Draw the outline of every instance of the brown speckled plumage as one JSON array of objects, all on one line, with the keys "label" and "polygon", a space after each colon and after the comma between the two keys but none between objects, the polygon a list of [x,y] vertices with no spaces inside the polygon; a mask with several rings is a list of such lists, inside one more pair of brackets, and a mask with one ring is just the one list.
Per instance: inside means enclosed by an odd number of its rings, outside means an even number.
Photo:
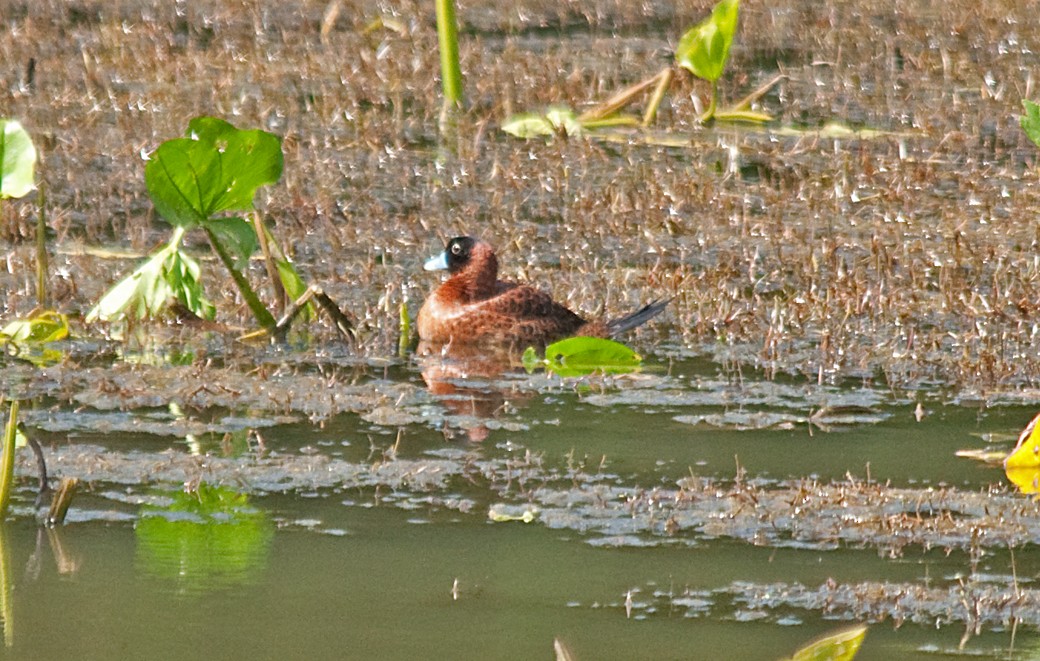
[{"label": "brown speckled plumage", "polygon": [[663,310],[669,301],[658,301],[617,320],[588,322],[561,304],[554,302],[548,294],[529,286],[498,280],[498,263],[493,248],[487,243],[468,237],[460,237],[450,240],[443,255],[427,262],[427,268],[447,268],[451,276],[427,298],[419,312],[417,325],[420,339],[432,344],[458,344],[481,343],[512,344],[518,346],[541,345],[566,337],[576,335],[611,337],[643,323]]}]

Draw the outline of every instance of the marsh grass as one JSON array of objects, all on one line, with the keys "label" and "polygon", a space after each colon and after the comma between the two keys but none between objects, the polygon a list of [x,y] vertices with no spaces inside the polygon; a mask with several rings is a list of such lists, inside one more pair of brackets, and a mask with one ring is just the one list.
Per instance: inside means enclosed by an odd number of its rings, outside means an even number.
[{"label": "marsh grass", "polygon": [[[575,141],[520,145],[491,129],[514,109],[602,98],[659,70],[684,27],[700,20],[706,7],[599,2],[580,8],[545,2],[526,3],[522,16],[497,6],[460,8],[460,56],[471,106],[459,119],[459,152],[447,162],[436,160],[439,95],[435,25],[426,4],[406,3],[390,10],[371,2],[334,17],[322,37],[323,4],[261,6],[212,1],[184,6],[143,3],[73,6],[53,0],[16,6],[0,43],[0,100],[11,116],[23,116],[48,164],[50,222],[56,233],[54,306],[71,311],[86,309],[125,261],[96,259],[83,249],[104,246],[147,252],[163,234],[140,183],[141,155],[199,114],[222,115],[276,133],[283,139],[286,166],[278,192],[263,192],[257,200],[300,266],[362,320],[363,352],[390,356],[398,346],[400,302],[414,307],[432,285],[417,264],[443,236],[474,232],[495,240],[506,276],[531,279],[584,313],[627,309],[660,295],[678,295],[658,340],[675,349],[823,380],[884,379],[895,386],[942,382],[967,389],[1037,386],[1040,283],[1036,153],[1017,125],[1021,98],[1033,91],[1039,45],[1031,32],[1014,28],[1033,19],[1019,3],[911,2],[897,22],[888,8],[872,2],[845,3],[822,13],[814,4],[794,1],[742,7],[742,37],[731,52],[729,85],[746,89],[781,72],[785,77],[770,93],[782,124],[813,126],[832,118],[902,134],[880,139],[773,136],[695,127],[691,82],[677,81],[657,120],[662,127],[691,135],[686,148]],[[34,305],[31,229],[4,250],[6,309],[21,314]],[[244,321],[248,313],[232,284],[209,290],[217,306]],[[28,56],[36,59],[34,85],[24,85]],[[364,30],[383,16],[386,29]],[[331,323],[317,337],[333,338]]]}]

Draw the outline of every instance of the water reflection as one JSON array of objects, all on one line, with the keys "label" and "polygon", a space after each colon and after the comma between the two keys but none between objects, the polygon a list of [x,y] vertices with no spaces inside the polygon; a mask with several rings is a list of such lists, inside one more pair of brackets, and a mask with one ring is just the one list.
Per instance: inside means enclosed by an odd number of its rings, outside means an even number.
[{"label": "water reflection", "polygon": [[144,573],[174,582],[178,594],[200,593],[224,587],[256,582],[267,562],[274,529],[266,513],[250,505],[247,496],[222,487],[199,484],[193,488],[170,494],[168,503],[162,506],[144,505],[135,530],[137,542],[137,565]]},{"label": "water reflection", "polygon": [[[512,406],[530,399],[532,394],[522,392],[503,381],[503,377],[520,370],[519,356],[509,349],[469,345],[435,344],[421,341],[416,352],[422,371],[422,376],[431,394],[435,395],[449,412],[460,419],[459,426],[471,442],[482,442],[489,436],[489,427],[486,421],[495,419]],[[451,438],[456,432],[447,425],[444,430],[446,437]]]},{"label": "water reflection", "polygon": [[9,648],[13,646],[13,612],[12,589],[9,552],[6,533],[6,525],[0,522],[0,617],[2,617],[3,635],[5,647]]}]

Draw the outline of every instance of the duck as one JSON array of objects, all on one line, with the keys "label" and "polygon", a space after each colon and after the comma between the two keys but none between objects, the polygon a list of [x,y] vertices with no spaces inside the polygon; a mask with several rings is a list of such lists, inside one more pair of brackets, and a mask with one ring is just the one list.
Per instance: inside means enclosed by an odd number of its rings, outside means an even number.
[{"label": "duck", "polygon": [[471,236],[458,236],[448,241],[443,252],[425,262],[425,271],[447,270],[449,275],[425,300],[418,314],[417,324],[420,340],[429,345],[489,344],[522,348],[535,345],[541,346],[569,336],[585,336],[612,338],[645,323],[662,312],[672,299],[658,299],[631,313],[615,319],[587,320],[553,299],[548,293],[527,285],[498,279],[499,264],[495,252],[489,243]]}]

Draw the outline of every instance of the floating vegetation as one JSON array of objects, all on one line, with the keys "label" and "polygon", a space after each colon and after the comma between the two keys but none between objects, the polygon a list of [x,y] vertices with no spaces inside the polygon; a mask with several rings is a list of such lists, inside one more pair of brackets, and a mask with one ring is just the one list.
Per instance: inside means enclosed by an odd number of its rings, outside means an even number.
[{"label": "floating vegetation", "polygon": [[545,347],[544,358],[539,358],[536,348],[528,347],[522,357],[522,363],[529,374],[539,367],[560,376],[565,377],[581,376],[594,373],[613,374],[629,373],[641,366],[641,357],[624,344],[612,340],[593,337],[572,337],[552,343]]}]

